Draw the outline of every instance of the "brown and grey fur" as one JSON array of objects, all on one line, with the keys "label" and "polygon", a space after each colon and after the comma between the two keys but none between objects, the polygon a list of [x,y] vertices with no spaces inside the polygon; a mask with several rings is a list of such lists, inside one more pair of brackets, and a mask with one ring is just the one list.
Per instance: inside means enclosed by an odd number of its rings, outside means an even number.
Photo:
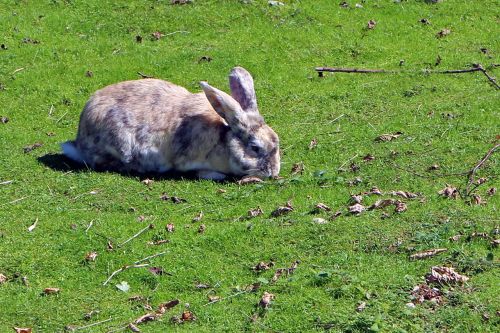
[{"label": "brown and grey fur", "polygon": [[242,176],[249,175],[264,177],[277,176],[280,168],[279,145],[278,135],[266,124],[258,111],[252,77],[244,68],[236,67],[231,72],[229,78],[232,96],[212,87],[205,82],[200,83],[205,92],[193,94],[183,88],[162,80],[150,79],[123,82],[108,86],[98,91],[89,99],[81,115],[77,138],[62,144],[63,152],[69,157],[94,169],[144,173],[151,172],[182,171],[196,171],[201,178],[222,179],[228,175]]}]

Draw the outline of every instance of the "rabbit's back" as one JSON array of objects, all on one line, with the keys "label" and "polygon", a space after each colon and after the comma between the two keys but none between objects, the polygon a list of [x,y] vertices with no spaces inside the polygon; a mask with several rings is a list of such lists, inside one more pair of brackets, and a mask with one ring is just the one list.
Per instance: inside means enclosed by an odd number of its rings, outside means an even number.
[{"label": "rabbit's back", "polygon": [[[172,154],[171,149],[173,137],[183,118],[188,117],[194,112],[202,112],[207,109],[199,106],[193,109],[192,102],[194,95],[184,88],[165,81],[153,79],[143,79],[145,80],[127,81],[108,86],[96,92],[88,101],[81,115],[78,133],[75,145],[84,162],[97,169],[113,169],[143,172],[164,172],[172,168]],[[197,104],[209,104],[201,99]]]}]

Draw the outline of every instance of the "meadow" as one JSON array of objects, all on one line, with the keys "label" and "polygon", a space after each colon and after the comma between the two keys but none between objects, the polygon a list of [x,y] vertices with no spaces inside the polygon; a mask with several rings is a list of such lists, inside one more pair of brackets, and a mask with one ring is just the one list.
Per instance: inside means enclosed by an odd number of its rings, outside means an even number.
[{"label": "meadow", "polygon": [[[0,0],[0,332],[14,332],[14,328],[31,328],[33,332],[106,332],[119,331],[164,332],[497,332],[500,326],[499,233],[499,155],[499,96],[494,84],[480,71],[440,75],[437,71],[470,69],[480,64],[492,78],[499,75],[498,0],[376,1],[284,0],[280,3],[257,0],[130,1]],[[228,92],[227,75],[233,66],[244,66],[253,76],[261,114],[280,137],[282,160],[280,177],[253,184],[199,180],[188,177],[154,177],[92,171],[61,156],[59,144],[75,137],[81,110],[91,93],[109,84],[148,76],[164,79],[198,93],[201,80]],[[317,66],[349,68],[384,69],[392,73],[326,73],[320,78],[315,70]],[[432,267],[452,267],[456,273],[447,281],[428,277]]]}]

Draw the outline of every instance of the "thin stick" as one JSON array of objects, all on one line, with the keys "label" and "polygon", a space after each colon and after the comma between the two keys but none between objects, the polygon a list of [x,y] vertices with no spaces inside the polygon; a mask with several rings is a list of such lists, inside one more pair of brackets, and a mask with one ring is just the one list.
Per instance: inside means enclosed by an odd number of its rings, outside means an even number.
[{"label": "thin stick", "polygon": [[90,228],[91,228],[93,224],[93,220],[91,220],[88,226],[85,231],[86,234]]},{"label": "thin stick", "polygon": [[19,68],[15,70],[10,74],[12,75],[24,70],[26,68]]},{"label": "thin stick", "polygon": [[84,329],[92,327],[108,322],[112,320],[112,318],[110,318],[97,322],[87,325],[74,328],[73,327],[73,331],[81,330]]},{"label": "thin stick", "polygon": [[124,242],[117,246],[120,247],[121,247],[130,241],[136,238],[149,229],[153,229],[154,227],[154,225],[153,224],[149,224],[148,226],[142,229],[134,235],[128,239]]},{"label": "thin stick", "polygon": [[142,259],[135,262],[134,263],[134,264],[138,264],[145,261],[149,260],[156,257],[161,256],[169,252],[165,251],[165,252],[161,252],[147,257]]},{"label": "thin stick", "polygon": [[480,65],[481,71],[488,79],[496,88],[496,89],[500,89],[500,87],[496,81],[496,79],[495,78],[490,76],[485,69],[481,66]]},{"label": "thin stick", "polygon": [[346,161],[338,168],[336,169],[339,170],[340,170],[351,161],[356,158],[359,154],[358,154],[354,155],[354,156],[350,158]]},{"label": "thin stick", "polygon": [[191,32],[188,31],[173,31],[175,32],[168,33],[163,36],[167,36],[179,33],[187,34]]},{"label": "thin stick", "polygon": [[494,147],[489,150],[486,154],[469,172],[468,184],[467,185],[465,194],[467,196],[471,194],[470,187],[474,181],[475,179],[475,175],[477,171],[488,159],[495,151],[497,149],[500,147],[500,143],[497,143]]},{"label": "thin stick", "polygon": [[104,287],[113,277],[119,273],[131,268],[140,268],[149,266],[149,264],[141,264],[139,265],[126,265],[117,270],[113,272],[103,284]]},{"label": "thin stick", "polygon": [[21,201],[29,197],[27,197],[26,195],[26,197],[22,197],[14,200],[7,203],[4,203],[1,205],[0,206],[3,206],[9,204],[13,204],[17,202]]},{"label": "thin stick", "polygon": [[14,181],[10,180],[8,181],[6,181],[0,182],[0,185],[7,185],[12,183]]}]

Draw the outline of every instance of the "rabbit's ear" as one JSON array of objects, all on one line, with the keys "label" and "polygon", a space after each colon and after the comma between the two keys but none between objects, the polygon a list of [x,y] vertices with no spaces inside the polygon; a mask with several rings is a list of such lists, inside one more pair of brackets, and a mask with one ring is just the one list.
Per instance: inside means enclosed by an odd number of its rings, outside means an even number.
[{"label": "rabbit's ear", "polygon": [[240,118],[244,117],[243,112],[240,105],[230,96],[224,92],[218,89],[211,86],[206,82],[202,81],[200,84],[209,102],[216,112],[228,123],[230,127],[243,127],[244,120]]},{"label": "rabbit's ear", "polygon": [[229,81],[232,97],[240,104],[242,109],[247,112],[258,112],[256,96],[254,88],[254,83],[252,77],[248,71],[241,67],[234,67],[229,76]]}]

